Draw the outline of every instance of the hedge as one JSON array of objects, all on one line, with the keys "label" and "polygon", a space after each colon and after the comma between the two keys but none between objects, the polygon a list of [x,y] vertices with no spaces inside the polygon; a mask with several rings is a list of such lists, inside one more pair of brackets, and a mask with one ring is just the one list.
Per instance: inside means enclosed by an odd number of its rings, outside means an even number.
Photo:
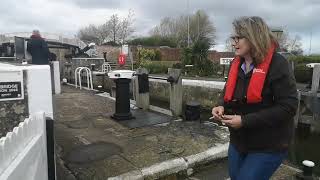
[{"label": "hedge", "polygon": [[295,65],[294,73],[295,75],[296,81],[302,83],[309,83],[307,82],[311,81],[312,77],[312,73],[313,73],[311,68],[306,67],[306,63],[303,63]]},{"label": "hedge", "polygon": [[148,61],[142,61],[139,66],[140,67],[146,68],[149,72],[151,74],[167,74],[168,68],[172,68],[172,67],[179,62],[175,61],[150,61],[146,60]]},{"label": "hedge", "polygon": [[295,64],[299,64],[303,63],[307,64],[308,63],[320,63],[320,56],[292,56],[288,58],[290,59],[288,60],[295,62]]},{"label": "hedge", "polygon": [[314,69],[306,67],[306,64],[311,63],[320,63],[320,56],[291,56],[289,59],[289,60],[294,62],[295,66],[294,72],[295,76],[297,82],[303,83],[307,83],[311,81],[312,80],[312,76],[313,70]]}]

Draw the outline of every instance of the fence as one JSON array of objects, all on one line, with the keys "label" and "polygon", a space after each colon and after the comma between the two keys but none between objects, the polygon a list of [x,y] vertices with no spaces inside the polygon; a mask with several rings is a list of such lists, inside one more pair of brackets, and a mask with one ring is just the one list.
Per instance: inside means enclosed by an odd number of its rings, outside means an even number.
[{"label": "fence", "polygon": [[21,179],[26,180],[48,180],[47,148],[46,137],[46,121],[44,113],[35,113],[35,114],[26,119],[22,122],[4,137],[0,139],[0,180],[17,180]]}]

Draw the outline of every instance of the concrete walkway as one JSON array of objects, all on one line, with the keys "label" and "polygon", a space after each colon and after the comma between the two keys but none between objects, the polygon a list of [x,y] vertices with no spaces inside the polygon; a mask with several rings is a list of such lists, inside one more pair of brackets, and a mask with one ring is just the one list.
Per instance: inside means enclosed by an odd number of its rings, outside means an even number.
[{"label": "concrete walkway", "polygon": [[[58,175],[64,178],[83,180],[94,179],[106,179],[110,177],[119,178],[124,176],[125,172],[128,179],[153,179],[166,176],[179,171],[183,171],[187,172],[188,168],[195,167],[202,163],[206,163],[216,158],[225,157],[228,140],[228,131],[224,128],[212,125],[201,124],[197,122],[172,121],[168,124],[130,129],[111,119],[109,116],[114,110],[114,101],[103,97],[98,96],[91,92],[85,90],[81,90],[68,86],[63,86],[61,95],[54,96],[55,108],[55,133],[57,146],[58,160]],[[135,173],[137,178],[132,178]]]}]

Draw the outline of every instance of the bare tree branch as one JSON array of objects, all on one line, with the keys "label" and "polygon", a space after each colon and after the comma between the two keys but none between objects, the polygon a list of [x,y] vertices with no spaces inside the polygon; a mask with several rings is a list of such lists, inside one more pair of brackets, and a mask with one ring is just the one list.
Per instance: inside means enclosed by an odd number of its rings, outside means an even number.
[{"label": "bare tree branch", "polygon": [[121,19],[117,14],[113,14],[109,19],[107,19],[106,23],[97,26],[92,24],[79,30],[78,33],[78,37],[82,40],[88,43],[89,42],[94,42],[97,44],[101,44],[105,43],[109,41],[113,41],[116,44],[124,44],[127,39],[134,31],[133,24],[133,18],[134,14],[132,10],[129,10],[128,16],[125,18]]},{"label": "bare tree branch", "polygon": [[[179,46],[183,47],[187,45],[188,37],[188,29],[187,24],[188,20],[188,16],[184,15],[177,18],[166,17],[161,20],[160,24],[153,28],[150,33],[153,36],[157,36],[169,38],[174,39]],[[208,15],[203,10],[198,10],[196,13],[190,16],[190,24],[189,28],[190,32],[190,39],[192,43],[195,42],[201,38],[208,38],[211,44],[215,44],[215,37],[216,29],[213,24],[210,20]]]}]

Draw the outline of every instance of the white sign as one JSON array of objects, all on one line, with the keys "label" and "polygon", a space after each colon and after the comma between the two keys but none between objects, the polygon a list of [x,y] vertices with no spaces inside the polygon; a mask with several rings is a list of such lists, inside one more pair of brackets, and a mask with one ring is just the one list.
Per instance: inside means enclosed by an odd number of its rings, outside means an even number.
[{"label": "white sign", "polygon": [[4,69],[0,70],[0,101],[17,100],[24,99],[24,95],[23,78],[23,74],[22,70],[2,70]]},{"label": "white sign", "polygon": [[122,47],[121,51],[123,54],[128,55],[129,49],[128,45],[122,45],[121,49]]},{"label": "white sign", "polygon": [[223,65],[229,65],[230,63],[234,58],[220,58],[220,64]]}]

